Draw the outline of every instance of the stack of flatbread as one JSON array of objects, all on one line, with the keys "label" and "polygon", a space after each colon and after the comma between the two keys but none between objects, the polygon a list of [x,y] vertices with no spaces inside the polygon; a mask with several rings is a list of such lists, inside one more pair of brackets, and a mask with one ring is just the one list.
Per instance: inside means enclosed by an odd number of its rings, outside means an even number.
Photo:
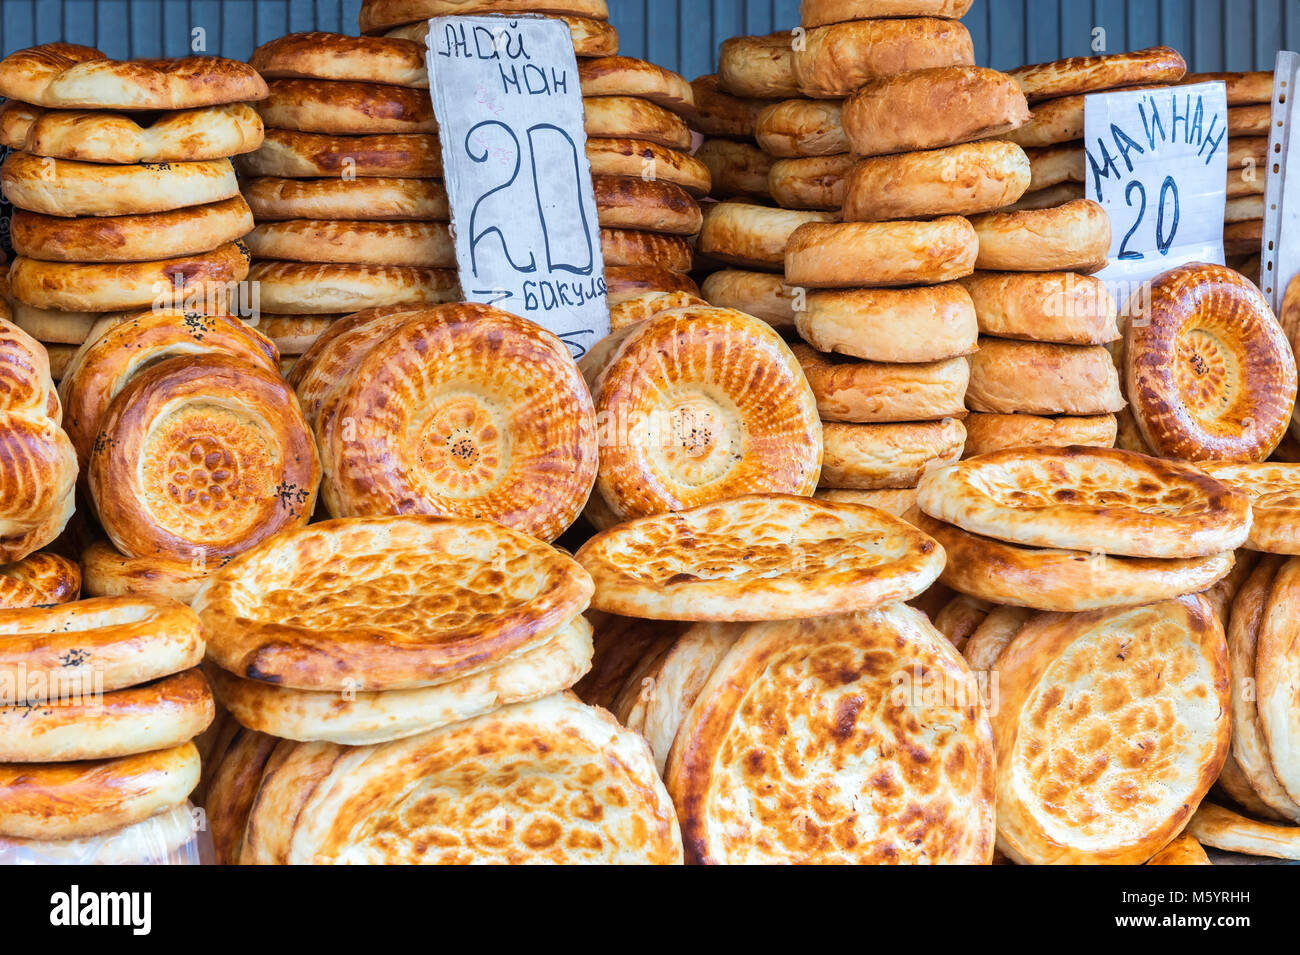
[{"label": "stack of flatbread", "polygon": [[266,85],[248,65],[214,57],[116,62],[90,47],[57,42],[20,51],[0,61],[0,94],[8,100],[0,110],[0,143],[11,150],[0,173],[6,197],[16,208],[11,225],[16,258],[9,275],[15,322],[49,347],[51,369],[56,381],[98,320],[157,306],[175,306],[194,313],[224,312],[234,306],[249,268],[248,250],[240,241],[253,227],[253,216],[241,195],[230,157],[259,148],[264,133],[261,121],[249,103],[266,97]]},{"label": "stack of flatbread", "polygon": [[682,856],[674,811],[643,741],[565,691],[587,671],[592,654],[591,627],[583,616],[592,592],[591,578],[571,558],[529,536],[483,520],[416,517],[329,521],[279,536],[228,563],[205,583],[194,603],[210,639],[208,668],[216,695],[242,727],[215,741],[205,800],[221,861],[228,863],[467,862],[678,862]]},{"label": "stack of flatbread", "polygon": [[577,691],[647,737],[677,808],[687,860],[698,863],[988,863],[993,853],[993,752],[989,721],[971,670],[923,615],[902,603],[929,587],[944,560],[934,540],[880,510],[779,495],[755,495],[623,524],[595,536],[576,555],[595,582],[596,651],[592,669]]},{"label": "stack of flatbread", "polygon": [[1144,863],[1177,837],[1226,764],[1231,736],[1240,723],[1228,713],[1239,689],[1230,672],[1222,615],[1250,568],[1234,569],[1234,552],[1252,533],[1250,496],[1194,467],[1113,449],[1073,448],[996,451],[935,472],[921,483],[917,524],[944,546],[948,558],[942,580],[971,602],[962,653],[979,677],[992,717],[998,757],[998,844],[1003,855],[1018,863]]},{"label": "stack of flatbread", "polygon": [[423,46],[406,39],[310,32],[287,35],[255,49],[249,62],[266,79],[270,95],[258,108],[268,132],[262,148],[240,159],[246,195],[258,225],[246,240],[256,260],[251,274],[259,284],[262,330],[276,342],[289,366],[335,318],[371,306],[448,302],[459,297],[440,144],[428,88]]},{"label": "stack of flatbread", "polygon": [[1227,90],[1229,163],[1224,238],[1228,265],[1259,284],[1265,209],[1265,198],[1275,76],[1270,70],[1257,72],[1189,74],[1182,83],[1224,82]]},{"label": "stack of flatbread", "polygon": [[215,709],[208,683],[198,667],[204,653],[203,633],[195,613],[175,600],[139,598],[98,598],[72,603],[0,611],[0,672],[7,690],[0,704],[0,860],[27,863],[156,863],[188,857],[197,831],[186,801],[200,778],[200,756],[193,742],[211,723]]}]

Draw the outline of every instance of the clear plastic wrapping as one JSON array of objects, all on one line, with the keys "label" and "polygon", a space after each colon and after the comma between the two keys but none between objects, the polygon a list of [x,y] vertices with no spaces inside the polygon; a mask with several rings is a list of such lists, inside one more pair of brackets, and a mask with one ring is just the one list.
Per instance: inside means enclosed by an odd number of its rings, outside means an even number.
[{"label": "clear plastic wrapping", "polygon": [[202,824],[202,814],[187,802],[137,823],[96,836],[62,840],[47,840],[0,838],[0,865],[200,865],[199,837]]}]

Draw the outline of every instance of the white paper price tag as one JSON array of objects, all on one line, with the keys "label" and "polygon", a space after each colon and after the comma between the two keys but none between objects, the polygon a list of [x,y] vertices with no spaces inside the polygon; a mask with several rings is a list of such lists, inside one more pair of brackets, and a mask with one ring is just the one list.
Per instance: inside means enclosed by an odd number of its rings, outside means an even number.
[{"label": "white paper price tag", "polygon": [[1104,206],[1113,224],[1109,266],[1099,274],[1122,308],[1157,275],[1189,262],[1225,264],[1223,239],[1228,157],[1226,88],[1221,82],[1170,88],[1089,95],[1086,100],[1085,133],[1087,196]]},{"label": "white paper price tag", "polygon": [[427,58],[434,109],[439,124],[455,247],[465,300],[492,304],[541,324],[564,340],[576,358],[609,332],[609,317],[597,214],[586,151],[583,104],[570,30],[562,20],[538,17],[458,16],[430,19]]}]

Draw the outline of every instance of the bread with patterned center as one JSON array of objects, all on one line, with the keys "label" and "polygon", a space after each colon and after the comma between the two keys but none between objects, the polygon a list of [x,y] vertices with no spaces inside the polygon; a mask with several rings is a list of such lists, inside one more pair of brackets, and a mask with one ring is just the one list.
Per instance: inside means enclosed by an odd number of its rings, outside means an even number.
[{"label": "bread with patterned center", "polygon": [[952,646],[914,608],[895,606],[830,618],[751,625],[718,663],[678,731],[664,774],[679,815],[688,861],[700,863],[990,863],[994,843],[993,740],[975,678]]},{"label": "bread with patterned center", "polygon": [[1222,628],[1206,600],[1196,595],[1140,607],[1073,614],[1043,614],[1030,620],[1000,657],[995,668],[1002,703],[991,716],[997,751],[998,848],[1019,864],[1142,863],[1184,829],[1196,806],[1214,783],[1227,754],[1230,737],[1228,664]]},{"label": "bread with patterned center", "polygon": [[897,518],[873,509],[785,495],[747,495],[679,512],[630,521],[594,536],[575,555],[596,582],[592,606],[607,612],[653,619],[717,621],[748,621],[823,616],[910,599],[925,590],[942,571],[943,550],[931,539]]},{"label": "bread with patterned center", "polygon": [[673,864],[682,862],[681,841],[673,808],[643,740],[619,726],[612,716],[565,693],[502,708],[474,719],[398,741],[363,747],[297,743],[278,764],[268,766],[250,816],[242,861],[263,863],[607,863]]}]

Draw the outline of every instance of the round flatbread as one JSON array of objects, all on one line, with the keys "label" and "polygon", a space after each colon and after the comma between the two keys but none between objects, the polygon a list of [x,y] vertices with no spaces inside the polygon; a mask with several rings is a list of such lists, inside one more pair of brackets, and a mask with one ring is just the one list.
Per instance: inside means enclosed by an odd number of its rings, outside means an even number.
[{"label": "round flatbread", "polygon": [[1218,265],[1193,264],[1164,273],[1152,282],[1143,321],[1127,322],[1124,352],[1126,390],[1144,440],[1161,456],[1187,460],[1262,461],[1270,457],[1288,431],[1296,400],[1296,359],[1268,303],[1257,287],[1238,273]]},{"label": "round flatbread", "polygon": [[1192,466],[1116,449],[1071,447],[1005,450],[973,458],[928,475],[920,484],[919,505],[925,513],[976,534],[1018,544],[1140,557],[1193,558],[1233,551],[1247,540],[1250,523],[1250,500]]},{"label": "round flatbread", "polygon": [[1266,553],[1295,555],[1300,554],[1300,465],[1275,463],[1253,464],[1225,464],[1207,463],[1201,466],[1210,475],[1248,495],[1252,505],[1252,523],[1246,547]]},{"label": "round flatbread", "polygon": [[106,541],[95,541],[83,552],[81,558],[86,596],[131,596],[172,599],[188,605],[216,563],[206,565],[193,561],[176,561],[158,557],[126,557]]},{"label": "round flatbread", "polygon": [[[344,748],[333,744],[296,744],[281,764],[268,767],[250,816],[245,861],[296,863],[613,863],[670,864],[682,861],[681,841],[672,807],[643,740],[619,726],[607,712],[583,704],[570,694],[555,694],[533,702],[504,707],[480,717],[406,739],[372,746]],[[271,830],[261,839],[263,824]]]},{"label": "round flatbread", "polygon": [[1031,619],[1002,654],[995,669],[1002,704],[991,714],[997,750],[998,848],[1020,864],[1077,863],[1135,864],[1145,861],[1178,834],[1219,774],[1230,743],[1229,676],[1223,630],[1207,601],[1193,596],[1140,607],[1075,614],[1042,614]]},{"label": "round flatbread", "polygon": [[402,513],[422,513],[492,519],[548,541],[557,537],[579,516],[595,481],[598,455],[596,419],[589,394],[565,344],[540,326],[489,306],[462,303],[414,315],[370,350],[324,401],[316,425],[324,472],[323,499],[331,514],[341,517]]},{"label": "round flatbread", "polygon": [[1031,103],[1067,96],[1099,92],[1132,85],[1174,83],[1183,79],[1187,72],[1187,63],[1177,51],[1168,47],[1154,47],[1121,54],[1069,58],[1053,62],[1026,66],[1010,71]]},{"label": "round flatbread", "polygon": [[820,486],[826,488],[873,490],[914,488],[929,472],[958,461],[962,455],[966,434],[963,423],[953,417],[935,421],[870,424],[823,423],[824,455]]},{"label": "round flatbread", "polygon": [[288,34],[256,47],[248,62],[265,79],[310,79],[361,82],[413,88],[428,89],[429,83],[423,44],[412,40],[387,37],[359,37],[320,31],[308,31]]},{"label": "round flatbread", "polygon": [[366,82],[311,79],[275,79],[268,83],[269,97],[256,105],[266,127],[332,135],[366,135],[438,133],[438,126],[428,90]]},{"label": "round flatbread", "polygon": [[98,517],[113,545],[124,554],[136,557],[158,556],[202,565],[234,555],[283,530],[308,523],[314,507],[322,469],[312,436],[288,385],[277,372],[223,356],[203,355],[169,358],[136,374],[109,405],[90,453],[88,484]]},{"label": "round flatbread", "polygon": [[296,219],[261,223],[244,240],[256,258],[301,262],[448,269],[456,268],[455,248],[449,225],[441,222],[348,221],[321,219]]},{"label": "round flatbread", "polygon": [[425,133],[354,135],[336,135],[269,128],[261,148],[238,158],[237,163],[242,175],[293,178],[339,177],[344,176],[394,178],[441,178],[444,174],[439,136]]},{"label": "round flatbread", "polygon": [[937,577],[943,565],[943,552],[932,540],[897,518],[873,509],[785,495],[749,495],[672,514],[634,520],[596,535],[579,550],[576,558],[590,573],[597,586],[592,606],[608,612],[654,619],[745,621],[824,616],[910,599],[925,590]]},{"label": "round flatbread", "polygon": [[1255,673],[1259,722],[1277,780],[1294,803],[1300,804],[1300,714],[1295,703],[1300,696],[1300,559],[1291,558],[1281,565],[1272,583],[1259,628],[1255,662]]},{"label": "round flatbread", "polygon": [[0,96],[49,108],[146,111],[173,110],[259,100],[267,96],[266,84],[252,67],[239,61],[205,56],[171,59],[112,60],[95,48],[66,43],[50,43],[21,50],[0,61]]},{"label": "round flatbread", "polygon": [[34,839],[65,839],[98,835],[136,823],[184,801],[199,780],[200,768],[198,751],[190,742],[172,748],[112,759],[42,764],[0,764],[0,836]]},{"label": "round flatbread", "polygon": [[204,801],[204,805],[217,863],[224,865],[238,865],[246,823],[268,761],[280,741],[274,737],[240,727],[219,759]]},{"label": "round flatbread", "polygon": [[582,369],[589,380],[602,433],[597,491],[616,516],[624,519],[679,509],[751,492],[810,494],[816,488],[822,453],[815,398],[790,348],[767,323],[732,310],[711,307],[673,310],[628,328],[583,358]]},{"label": "round flatbread", "polygon": [[78,563],[53,553],[39,552],[12,563],[0,565],[0,608],[4,610],[65,603],[77,599],[81,589],[82,575]]},{"label": "round flatbread", "polygon": [[588,138],[585,150],[593,175],[644,177],[680,186],[697,198],[709,195],[711,187],[710,171],[705,164],[691,155],[642,139],[618,138]]},{"label": "round flatbread", "polygon": [[586,607],[593,589],[589,575],[570,558],[531,537],[489,521],[434,517],[392,517],[329,521],[278,535],[233,560],[209,577],[193,604],[203,620],[211,660],[235,675],[301,689],[380,690],[439,685],[476,672],[541,643]]},{"label": "round flatbread", "polygon": [[258,221],[304,219],[387,221],[398,220],[448,222],[451,215],[445,186],[441,181],[404,178],[356,178],[296,179],[261,177],[242,182],[243,194]]},{"label": "round flatbread", "polygon": [[941,581],[955,590],[996,603],[1048,611],[1078,612],[1151,603],[1207,590],[1230,572],[1234,559],[1231,552],[1201,558],[1170,560],[1119,557],[1069,550],[1028,548],[972,534],[921,514],[917,526],[942,544],[948,558]]},{"label": "round flatbread", "polygon": [[8,610],[0,618],[0,673],[11,690],[6,701],[17,704],[72,703],[92,700],[99,694],[137,686],[197,666],[204,654],[204,637],[195,613],[176,601],[141,597],[102,597],[59,605]]},{"label": "round flatbread", "polygon": [[198,736],[212,721],[214,714],[213,696],[203,675],[196,667],[142,685],[94,695],[44,703],[0,706],[0,761],[7,763],[59,763],[120,757],[179,746]]},{"label": "round flatbread", "polygon": [[897,605],[830,619],[775,622],[751,626],[718,663],[678,731],[665,774],[681,823],[688,860],[700,863],[990,863],[994,851],[993,741],[976,682],[964,661],[918,610]]},{"label": "round flatbread", "polygon": [[270,313],[294,315],[345,314],[376,307],[395,305],[435,305],[459,300],[461,296],[458,274],[455,270],[394,266],[378,266],[285,262],[255,262],[249,273],[249,283],[256,283],[260,291],[262,308]]},{"label": "round flatbread", "polygon": [[207,671],[217,697],[243,725],[284,739],[328,741],[348,745],[362,745],[399,739],[481,715],[505,705],[532,700],[570,688],[591,664],[591,625],[579,616],[555,632],[545,643],[505,659],[497,665],[438,686],[351,693],[341,699],[338,692],[293,689],[241,678],[209,664]]}]

